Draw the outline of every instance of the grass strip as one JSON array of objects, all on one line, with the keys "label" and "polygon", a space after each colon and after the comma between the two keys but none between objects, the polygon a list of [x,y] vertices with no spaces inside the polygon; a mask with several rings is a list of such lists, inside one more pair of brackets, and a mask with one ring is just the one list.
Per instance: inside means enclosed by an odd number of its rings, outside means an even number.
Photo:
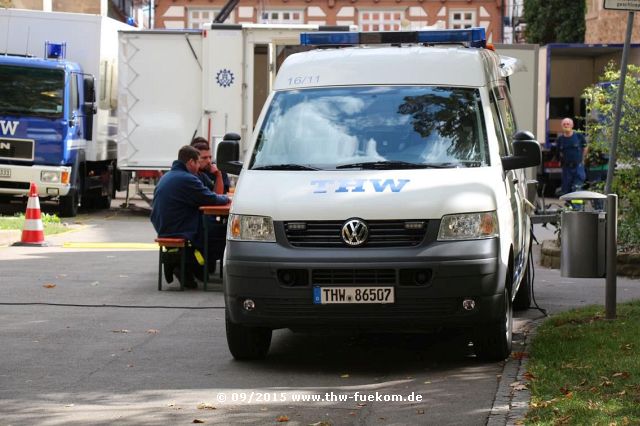
[{"label": "grass strip", "polygon": [[617,320],[606,320],[603,306],[592,306],[571,311],[554,316],[540,326],[533,340],[526,374],[531,392],[531,405],[524,422],[529,425],[640,425],[640,300],[617,305]]},{"label": "grass strip", "polygon": [[[45,236],[65,232],[69,230],[67,224],[63,223],[58,216],[42,213],[41,217],[43,224]],[[0,216],[0,230],[22,230],[24,226],[24,222],[25,218],[24,214],[20,214],[13,216]]]}]

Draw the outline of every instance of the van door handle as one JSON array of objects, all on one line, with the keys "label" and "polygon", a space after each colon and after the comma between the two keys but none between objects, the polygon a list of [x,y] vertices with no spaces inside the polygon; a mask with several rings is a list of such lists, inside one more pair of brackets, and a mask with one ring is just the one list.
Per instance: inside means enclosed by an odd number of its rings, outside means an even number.
[{"label": "van door handle", "polygon": [[518,179],[514,179],[513,182],[514,186],[515,185],[519,183],[519,180]]}]

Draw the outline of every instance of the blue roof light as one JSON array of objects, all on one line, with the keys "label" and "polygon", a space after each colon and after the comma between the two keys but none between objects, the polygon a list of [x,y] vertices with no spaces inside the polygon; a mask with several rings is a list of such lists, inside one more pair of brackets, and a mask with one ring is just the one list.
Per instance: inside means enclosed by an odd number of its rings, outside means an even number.
[{"label": "blue roof light", "polygon": [[442,44],[449,43],[465,43],[472,47],[485,47],[486,43],[485,28],[470,28],[468,29],[432,30],[416,31],[380,32],[323,32],[301,33],[300,40],[302,45],[327,46],[342,46],[364,44],[389,44],[412,43]]},{"label": "blue roof light", "polygon": [[309,33],[300,33],[300,40],[302,45],[329,45],[333,46],[344,45],[352,45],[359,44],[359,33],[355,32],[313,32]]},{"label": "blue roof light", "polygon": [[65,59],[66,53],[66,43],[52,43],[46,40],[45,45],[45,59],[56,59],[60,60]]}]

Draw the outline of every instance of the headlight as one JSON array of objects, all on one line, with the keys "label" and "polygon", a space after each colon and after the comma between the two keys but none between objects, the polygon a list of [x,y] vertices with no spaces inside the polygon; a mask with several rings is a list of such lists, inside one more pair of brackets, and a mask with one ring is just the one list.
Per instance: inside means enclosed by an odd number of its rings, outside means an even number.
[{"label": "headlight", "polygon": [[275,233],[272,219],[270,217],[241,215],[231,214],[229,218],[229,222],[227,235],[229,240],[248,241],[275,242]]},{"label": "headlight", "polygon": [[40,179],[42,182],[51,183],[60,183],[61,181],[61,176],[60,172],[56,171],[41,171],[41,174]]},{"label": "headlight", "polygon": [[438,236],[438,241],[453,240],[485,239],[498,236],[498,225],[496,211],[487,212],[460,214],[442,216]]}]

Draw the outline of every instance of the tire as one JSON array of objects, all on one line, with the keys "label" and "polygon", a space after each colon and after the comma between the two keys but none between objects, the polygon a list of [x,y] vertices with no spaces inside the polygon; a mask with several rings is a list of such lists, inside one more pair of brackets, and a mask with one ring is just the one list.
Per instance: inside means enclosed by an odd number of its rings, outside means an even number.
[{"label": "tire", "polygon": [[59,213],[60,217],[73,217],[77,216],[78,211],[79,199],[78,193],[76,189],[72,188],[66,196],[61,196],[59,200]]},{"label": "tire", "polygon": [[509,291],[505,288],[503,295],[504,304],[501,313],[502,319],[495,323],[486,325],[476,330],[476,335],[473,341],[475,354],[479,360],[492,362],[505,360],[510,354],[512,345],[513,323],[513,311]]},{"label": "tire", "polygon": [[272,329],[261,327],[250,327],[232,322],[227,312],[225,316],[226,333],[227,341],[230,352],[235,359],[240,361],[264,359],[269,351],[272,335]]},{"label": "tire", "polygon": [[528,309],[531,305],[532,299],[531,277],[530,270],[530,265],[528,264],[521,282],[517,293],[513,303],[514,310],[524,310]]}]

